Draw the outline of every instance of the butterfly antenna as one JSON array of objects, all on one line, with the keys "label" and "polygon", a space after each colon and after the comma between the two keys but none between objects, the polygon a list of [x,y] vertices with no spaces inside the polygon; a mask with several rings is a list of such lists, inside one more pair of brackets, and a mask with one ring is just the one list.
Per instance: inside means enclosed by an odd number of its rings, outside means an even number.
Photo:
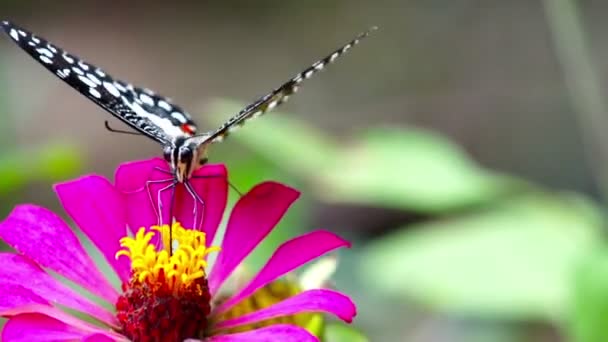
[{"label": "butterfly antenna", "polygon": [[176,194],[176,189],[177,187],[175,183],[172,189],[169,212],[169,255],[172,256],[173,254],[174,247],[172,235],[173,219],[173,215],[174,205]]},{"label": "butterfly antenna", "polygon": [[129,131],[116,129],[111,127],[108,121],[106,120],[104,123],[106,129],[111,132],[113,133],[117,133],[130,135],[143,136],[143,134],[142,133]]},{"label": "butterfly antenna", "polygon": [[236,192],[239,196],[240,197],[244,196],[243,195],[243,193],[232,183],[227,179],[227,182],[230,188]]}]

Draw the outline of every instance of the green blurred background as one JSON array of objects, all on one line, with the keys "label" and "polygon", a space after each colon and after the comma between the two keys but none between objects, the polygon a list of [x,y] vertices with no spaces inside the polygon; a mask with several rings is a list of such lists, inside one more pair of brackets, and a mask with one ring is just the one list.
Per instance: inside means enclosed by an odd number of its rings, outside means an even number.
[{"label": "green blurred background", "polygon": [[[23,26],[118,77],[166,94],[192,114],[202,130],[214,128],[246,104],[374,24],[381,29],[324,73],[305,83],[300,93],[278,111],[253,122],[211,151],[211,160],[229,165],[231,182],[243,191],[258,182],[272,178],[302,189],[303,196],[270,239],[249,260],[259,266],[282,240],[315,228],[331,229],[353,241],[353,248],[340,253],[340,268],[335,278],[336,287],[352,295],[360,307],[354,326],[372,341],[498,341],[557,341],[608,342],[608,250],[605,245],[606,203],[608,196],[608,114],[605,103],[608,45],[605,41],[607,2],[557,0],[533,1],[397,1],[316,1],[195,1],[166,4],[147,2],[70,1],[56,2],[5,1],[0,4],[0,15]],[[16,203],[31,202],[62,211],[50,185],[88,172],[111,176],[118,163],[160,155],[160,146],[143,138],[109,133],[102,123],[110,116],[53,76],[3,36],[0,44],[0,214],[3,218]],[[327,336],[329,341],[356,341],[355,337],[336,324]]]}]

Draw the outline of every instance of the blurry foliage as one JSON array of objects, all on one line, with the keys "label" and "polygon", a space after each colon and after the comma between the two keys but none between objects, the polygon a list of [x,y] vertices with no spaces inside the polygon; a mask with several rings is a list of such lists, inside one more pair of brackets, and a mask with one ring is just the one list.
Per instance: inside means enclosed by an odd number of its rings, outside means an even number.
[{"label": "blurry foliage", "polygon": [[[405,303],[412,299],[438,311],[469,317],[515,321],[543,321],[560,324],[570,319],[575,279],[578,283],[576,308],[585,313],[577,314],[573,330],[577,336],[607,336],[603,318],[608,311],[608,284],[601,265],[608,265],[606,260],[599,261],[599,274],[590,266],[586,275],[576,271],[589,254],[602,248],[602,231],[607,219],[595,203],[579,194],[550,191],[532,183],[480,167],[459,147],[435,133],[413,128],[375,128],[358,135],[357,140],[347,143],[334,139],[290,116],[274,113],[234,135],[233,139],[240,141],[254,154],[295,179],[313,186],[317,198],[333,203],[366,205],[429,214],[434,220],[405,227],[369,243],[364,249],[360,264],[354,267],[366,291],[387,294]],[[239,105],[226,101],[220,101],[212,106],[212,113],[232,113],[238,111]],[[587,337],[576,341],[608,341]]]},{"label": "blurry foliage", "polygon": [[588,252],[598,247],[603,217],[589,202],[576,196],[561,194],[530,194],[499,203],[484,210],[455,217],[448,217],[429,223],[419,224],[383,237],[367,246],[362,256],[362,278],[366,288],[404,298],[414,298],[435,309],[477,317],[522,320],[547,320],[558,322],[567,318],[569,306],[568,300],[575,269]]},{"label": "blurry foliage", "polygon": [[81,159],[78,152],[72,145],[56,144],[30,149],[19,148],[13,151],[0,153],[0,198],[6,194],[13,193],[21,189],[31,182],[40,182],[51,183],[75,175],[77,171],[81,169]]},{"label": "blurry foliage", "polygon": [[369,340],[366,336],[352,327],[342,324],[334,323],[330,323],[325,326],[325,329],[323,337],[323,342],[368,342]]},{"label": "blurry foliage", "polygon": [[573,341],[580,342],[595,342],[608,341],[608,325],[605,323],[608,316],[608,252],[605,247],[589,256],[577,271],[576,283],[575,283],[573,299],[573,309],[568,318],[570,323],[570,334]]},{"label": "blurry foliage", "polygon": [[[319,198],[332,202],[365,204],[375,206],[410,210],[422,213],[438,213],[483,204],[526,189],[528,183],[480,168],[459,148],[437,134],[419,129],[400,130],[394,129],[375,129],[363,134],[351,144],[341,144],[303,122],[279,113],[273,113],[266,117],[262,124],[251,123],[255,128],[243,129],[231,138],[243,142],[248,148],[261,155],[281,169],[313,185]],[[211,106],[211,113],[236,113],[241,105],[226,101],[220,101]]]}]

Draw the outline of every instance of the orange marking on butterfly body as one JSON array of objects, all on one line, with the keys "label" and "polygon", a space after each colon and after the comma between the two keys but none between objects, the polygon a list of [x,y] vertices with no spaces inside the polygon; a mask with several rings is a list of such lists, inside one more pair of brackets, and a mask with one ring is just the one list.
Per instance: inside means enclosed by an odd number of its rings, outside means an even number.
[{"label": "orange marking on butterfly body", "polygon": [[195,130],[193,126],[188,124],[182,124],[181,127],[180,127],[183,132],[189,134],[194,134],[195,132]]}]

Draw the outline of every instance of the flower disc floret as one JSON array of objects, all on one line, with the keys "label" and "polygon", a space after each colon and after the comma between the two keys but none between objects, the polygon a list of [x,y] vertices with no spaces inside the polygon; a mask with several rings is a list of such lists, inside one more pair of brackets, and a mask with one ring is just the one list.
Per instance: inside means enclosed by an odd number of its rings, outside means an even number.
[{"label": "flower disc floret", "polygon": [[[123,292],[116,305],[118,319],[126,336],[138,341],[156,340],[169,341],[180,341],[187,338],[196,338],[202,335],[207,325],[207,317],[210,312],[210,296],[206,277],[207,257],[209,253],[219,251],[219,247],[206,247],[206,237],[204,232],[185,229],[178,222],[171,225],[153,226],[149,232],[142,228],[132,237],[125,237],[120,240],[120,244],[123,249],[116,253],[116,257],[125,256],[131,260],[132,276],[129,282],[123,285]],[[159,251],[152,241],[157,233],[162,246]],[[173,243],[168,242],[171,236]]]}]

